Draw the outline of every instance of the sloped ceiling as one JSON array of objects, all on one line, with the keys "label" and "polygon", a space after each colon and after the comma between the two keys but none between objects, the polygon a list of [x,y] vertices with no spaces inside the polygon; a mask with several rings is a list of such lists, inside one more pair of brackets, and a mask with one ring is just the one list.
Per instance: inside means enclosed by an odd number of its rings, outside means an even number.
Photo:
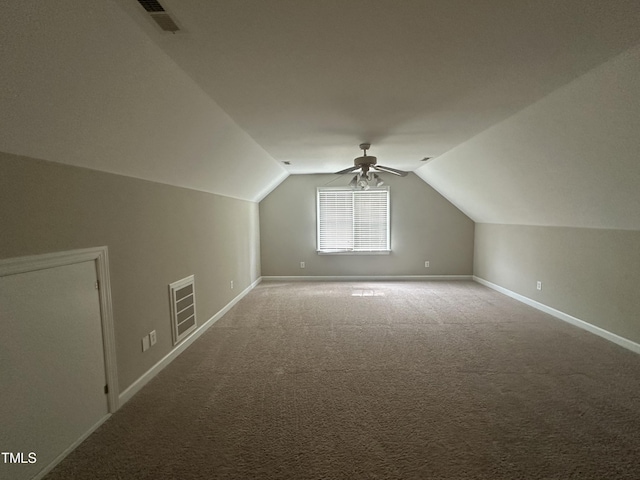
[{"label": "sloped ceiling", "polygon": [[373,144],[371,151],[383,165],[410,170],[419,168],[424,157],[437,157],[640,41],[640,3],[636,0],[484,0],[265,0],[160,0],[185,30],[182,35],[161,34],[134,0],[118,0],[158,45],[254,139],[277,160],[290,162],[289,173],[329,173],[348,167],[360,152],[356,146],[365,141]]},{"label": "sloped ceiling", "polygon": [[477,222],[486,223],[581,227],[640,230],[640,46],[636,46],[516,114],[423,166],[415,172]]},{"label": "sloped ceiling", "polygon": [[0,21],[0,114],[2,121],[0,132],[0,151],[64,163],[255,201],[260,199],[289,174],[151,41],[129,16],[114,3],[73,0],[59,0],[48,2],[26,0],[3,5]]},{"label": "sloped ceiling", "polygon": [[[11,2],[0,18],[2,64],[12,67],[0,70],[4,92],[0,105],[8,127],[0,129],[0,150],[88,167],[256,201],[262,198],[290,173],[328,173],[351,165],[361,141],[373,142],[371,152],[384,165],[416,171],[477,221],[540,222],[533,214],[495,210],[487,193],[492,184],[469,190],[463,188],[468,180],[458,169],[444,167],[448,153],[461,146],[454,160],[465,168],[481,168],[477,153],[461,147],[471,139],[640,42],[640,3],[636,0],[595,1],[583,0],[485,0],[348,0],[160,0],[183,30],[174,36],[160,31],[136,0],[63,0],[52,2]],[[515,168],[530,160],[513,154],[504,164]],[[475,199],[485,206],[481,210],[471,208]],[[580,181],[580,168],[572,173]],[[422,164],[423,157],[437,158]]]}]

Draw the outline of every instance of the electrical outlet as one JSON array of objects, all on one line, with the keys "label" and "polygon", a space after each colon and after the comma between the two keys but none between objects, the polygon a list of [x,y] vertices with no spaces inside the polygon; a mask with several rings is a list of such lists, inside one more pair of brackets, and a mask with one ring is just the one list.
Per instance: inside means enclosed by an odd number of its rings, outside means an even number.
[{"label": "electrical outlet", "polygon": [[429,261],[425,261],[424,264],[425,268],[429,268],[430,264],[430,262]]},{"label": "electrical outlet", "polygon": [[536,286],[537,290],[542,290],[542,283],[541,281],[537,281],[537,285]]},{"label": "electrical outlet", "polygon": [[157,340],[156,330],[154,330],[150,332],[149,337],[150,341],[150,345],[152,346],[156,344]]},{"label": "electrical outlet", "polygon": [[233,280],[231,281],[230,282],[230,288],[233,289],[234,289],[234,284]]},{"label": "electrical outlet", "polygon": [[306,262],[302,261],[300,263],[300,268],[303,269],[305,268],[305,263]]},{"label": "electrical outlet", "polygon": [[150,347],[149,335],[145,335],[142,339],[142,350],[143,352],[147,351]]}]

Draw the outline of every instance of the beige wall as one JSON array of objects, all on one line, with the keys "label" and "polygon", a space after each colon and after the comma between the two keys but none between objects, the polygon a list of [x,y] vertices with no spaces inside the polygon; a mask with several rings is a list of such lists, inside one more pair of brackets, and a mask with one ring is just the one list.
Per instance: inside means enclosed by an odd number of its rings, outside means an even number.
[{"label": "beige wall", "polygon": [[[105,245],[109,247],[118,371],[121,391],[130,385],[172,349],[168,295],[168,284],[195,273],[198,323],[202,324],[260,276],[258,204],[122,176],[0,153],[0,258],[4,258]],[[141,350],[141,338],[153,329],[157,330],[158,343],[144,354]],[[230,280],[235,282],[235,290],[230,289]]]},{"label": "beige wall", "polygon": [[[592,229],[579,228],[476,224],[475,235],[474,274],[484,279],[640,344],[640,297],[638,290],[640,279],[640,231]],[[536,281],[543,281],[541,292],[536,289]]]},{"label": "beige wall", "polygon": [[[317,255],[316,250],[316,188],[322,186],[345,186],[351,178],[347,175],[338,178],[334,175],[291,175],[260,203],[260,218],[262,275],[269,276],[400,275],[468,275],[472,274],[474,223],[443,197],[413,174],[402,178],[387,174],[381,175],[390,187],[391,214],[391,255]],[[424,260],[430,260],[430,268],[424,268]],[[299,266],[301,260],[307,264],[303,271]]]}]

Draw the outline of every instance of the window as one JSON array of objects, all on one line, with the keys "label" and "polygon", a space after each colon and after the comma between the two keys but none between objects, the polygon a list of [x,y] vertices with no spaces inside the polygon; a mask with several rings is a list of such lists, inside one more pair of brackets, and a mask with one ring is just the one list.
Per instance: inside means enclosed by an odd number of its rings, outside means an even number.
[{"label": "window", "polygon": [[383,187],[366,190],[356,190],[340,188],[317,188],[317,248],[319,253],[389,253],[390,249],[389,218],[389,187]]}]

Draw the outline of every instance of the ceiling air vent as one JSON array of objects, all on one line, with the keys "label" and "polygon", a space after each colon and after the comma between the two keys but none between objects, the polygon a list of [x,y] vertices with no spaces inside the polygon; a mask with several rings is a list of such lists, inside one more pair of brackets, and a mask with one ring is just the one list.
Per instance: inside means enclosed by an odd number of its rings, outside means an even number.
[{"label": "ceiling air vent", "polygon": [[165,11],[161,4],[157,1],[153,0],[138,0],[138,4],[139,3],[144,7],[147,12],[163,12]]},{"label": "ceiling air vent", "polygon": [[181,29],[178,26],[171,16],[167,13],[162,5],[158,1],[152,0],[138,0],[138,3],[148,12],[150,16],[163,31],[175,33]]}]

